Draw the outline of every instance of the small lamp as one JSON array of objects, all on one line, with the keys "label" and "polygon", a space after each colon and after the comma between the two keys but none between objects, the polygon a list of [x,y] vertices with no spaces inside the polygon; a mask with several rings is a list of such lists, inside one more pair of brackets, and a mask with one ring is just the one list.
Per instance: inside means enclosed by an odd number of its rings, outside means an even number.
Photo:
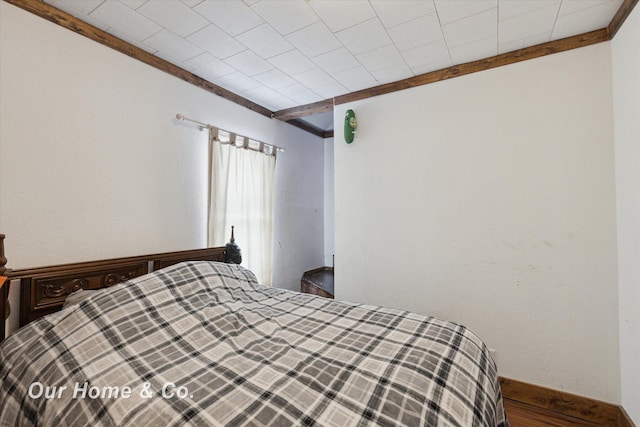
[{"label": "small lamp", "polygon": [[224,255],[224,259],[225,263],[241,264],[242,260],[241,250],[239,246],[235,244],[234,231],[234,226],[232,226],[231,237],[230,242],[226,244],[225,249]]}]

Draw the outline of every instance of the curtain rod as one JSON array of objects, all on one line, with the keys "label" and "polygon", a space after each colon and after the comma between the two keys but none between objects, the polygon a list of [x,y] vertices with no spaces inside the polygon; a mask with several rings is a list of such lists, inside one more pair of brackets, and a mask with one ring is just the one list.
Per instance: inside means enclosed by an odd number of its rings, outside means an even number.
[{"label": "curtain rod", "polygon": [[[217,127],[210,124],[205,123],[186,117],[181,113],[176,114],[176,119],[180,121],[188,121],[199,125],[202,130],[207,129],[211,130],[214,129],[229,133],[231,135],[235,135],[235,133]],[[276,146],[272,144],[264,143],[249,137],[243,136],[244,137],[254,141],[259,142],[261,147],[264,145],[272,146],[275,152],[285,152],[285,148]]]}]

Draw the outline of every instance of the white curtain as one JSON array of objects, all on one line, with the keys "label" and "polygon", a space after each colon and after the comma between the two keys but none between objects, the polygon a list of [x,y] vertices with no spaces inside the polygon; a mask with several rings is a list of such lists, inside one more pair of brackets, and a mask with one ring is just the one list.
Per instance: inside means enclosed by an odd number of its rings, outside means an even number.
[{"label": "white curtain", "polygon": [[210,139],[211,156],[210,179],[209,236],[209,246],[222,246],[231,239],[231,225],[235,226],[235,239],[242,252],[242,265],[254,272],[261,284],[270,286],[272,278],[273,242],[273,199],[275,172],[275,156],[248,149],[238,148],[231,144],[223,144],[216,140],[216,131],[212,129]]}]

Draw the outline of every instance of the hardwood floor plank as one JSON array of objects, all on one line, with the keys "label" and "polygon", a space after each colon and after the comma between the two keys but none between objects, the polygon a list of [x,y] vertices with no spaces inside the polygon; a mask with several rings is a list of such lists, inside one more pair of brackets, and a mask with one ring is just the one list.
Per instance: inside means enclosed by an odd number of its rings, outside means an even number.
[{"label": "hardwood floor plank", "polygon": [[512,427],[540,427],[544,426],[551,427],[590,427],[603,426],[599,424],[573,417],[557,413],[530,405],[508,399],[504,399],[504,404],[506,413]]},{"label": "hardwood floor plank", "polygon": [[556,413],[592,422],[598,425],[613,426],[618,426],[618,422],[620,407],[616,405],[563,391],[552,389],[507,378],[501,377],[500,382],[503,396],[508,399],[526,404]]}]

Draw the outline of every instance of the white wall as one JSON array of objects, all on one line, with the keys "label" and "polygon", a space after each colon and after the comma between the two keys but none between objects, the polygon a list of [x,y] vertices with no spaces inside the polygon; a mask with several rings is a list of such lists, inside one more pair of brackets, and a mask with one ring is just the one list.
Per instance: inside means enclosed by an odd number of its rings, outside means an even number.
[{"label": "white wall", "polygon": [[327,138],[324,142],[324,266],[333,266],[334,244],[334,155],[334,138]]},{"label": "white wall", "polygon": [[640,8],[636,7],[612,41],[615,154],[618,239],[618,283],[620,319],[619,326],[621,362],[622,404],[637,425],[640,425]]},{"label": "white wall", "polygon": [[[282,144],[288,150],[277,159],[276,179],[274,239],[275,243],[273,283],[277,287],[300,291],[300,280],[304,272],[321,266],[323,261],[324,231],[323,177],[324,173],[323,143],[321,138],[309,137],[303,131],[297,138],[289,138]],[[286,162],[282,159],[291,154],[290,160]]]},{"label": "white wall", "polygon": [[[323,260],[323,140],[284,123],[266,118],[6,3],[0,4],[0,231],[6,234],[6,253],[10,269],[202,247],[206,246],[206,195],[207,153],[205,133],[172,118],[178,113],[263,141],[286,147],[286,152],[277,159],[274,282],[283,287],[299,289],[299,280],[303,271],[321,264]],[[12,286],[12,299],[16,308],[17,286]]]},{"label": "white wall", "polygon": [[348,146],[339,135],[335,139],[336,298],[403,308],[463,323],[476,332],[492,348],[496,349],[500,375],[615,403],[620,402],[616,257],[616,233],[610,44],[604,43],[336,107],[333,115],[337,124],[348,107],[355,110],[359,126],[355,142]]}]

